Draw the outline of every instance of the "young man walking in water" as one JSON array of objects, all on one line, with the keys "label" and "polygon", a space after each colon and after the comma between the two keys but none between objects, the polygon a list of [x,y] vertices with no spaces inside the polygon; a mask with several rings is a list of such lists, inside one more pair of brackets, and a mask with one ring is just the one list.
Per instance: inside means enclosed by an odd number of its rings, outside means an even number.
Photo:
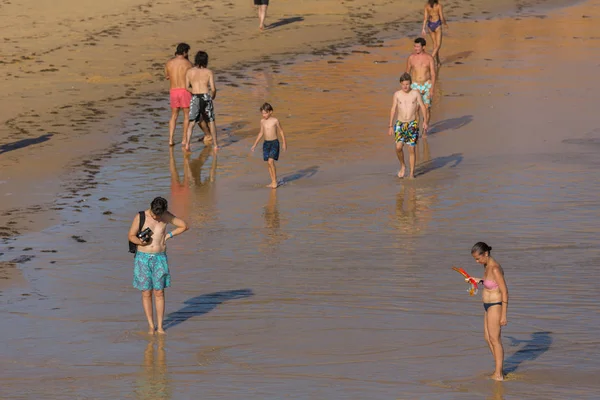
[{"label": "young man walking in water", "polygon": [[259,23],[259,28],[261,31],[265,29],[265,27],[264,23],[266,18],[268,5],[269,5],[269,0],[254,0],[254,4],[256,7],[258,11]]},{"label": "young man walking in water", "polygon": [[279,136],[281,136],[283,150],[286,151],[287,147],[286,141],[283,130],[280,123],[276,118],[272,116],[273,112],[273,107],[268,103],[264,103],[260,108],[262,118],[260,123],[261,127],[257,138],[251,149],[253,153],[261,138],[264,136],[263,149],[263,160],[268,163],[268,167],[271,183],[266,187],[275,189],[279,186],[279,182],[277,180],[275,163],[278,159],[280,150]]},{"label": "young man walking in water", "polygon": [[[431,99],[433,95],[436,81],[436,74],[434,60],[432,56],[425,52],[426,40],[420,37],[414,40],[414,53],[410,55],[407,61],[406,72],[412,76],[413,80],[411,88],[418,90],[427,109],[427,121],[429,121],[430,115]],[[423,137],[426,137],[426,131],[423,132]]]},{"label": "young man walking in water", "polygon": [[[208,125],[212,139],[213,150],[218,150],[214,109],[213,100],[215,99],[217,91],[213,72],[207,68],[208,62],[208,54],[203,51],[198,51],[195,57],[194,67],[188,70],[185,77],[186,81],[185,86],[192,94],[189,117],[190,123],[188,127],[185,151],[191,151],[191,139],[195,123],[200,123],[203,119]],[[205,136],[205,145],[209,145],[209,142]]]},{"label": "young man walking in water", "polygon": [[415,147],[419,137],[419,124],[417,119],[419,108],[423,116],[423,137],[428,129],[428,118],[426,108],[419,91],[411,88],[412,80],[410,74],[404,73],[400,78],[401,89],[394,94],[389,123],[389,128],[388,135],[395,134],[396,152],[398,158],[400,162],[401,168],[398,174],[398,178],[403,178],[405,174],[405,165],[403,148],[405,144],[409,147],[410,179],[414,178],[416,159]]},{"label": "young man walking in water", "polygon": [[[133,286],[142,291],[142,303],[149,326],[149,334],[159,333],[164,334],[163,324],[165,307],[164,289],[170,286],[170,275],[166,251],[166,241],[186,231],[188,228],[186,223],[169,212],[167,200],[158,196],[152,202],[149,209],[139,213],[134,219],[128,234],[129,241],[138,246],[134,261],[134,269]],[[154,325],[152,295],[153,293],[156,309],[156,323]],[[167,224],[175,225],[176,229],[167,233]],[[139,232],[141,214],[143,214],[143,224]],[[150,234],[145,230],[149,228]],[[146,236],[140,234],[146,232]]]},{"label": "young man walking in water", "polygon": [[186,145],[186,135],[188,126],[191,95],[186,88],[186,83],[185,79],[187,70],[193,67],[188,58],[190,47],[187,43],[179,43],[176,49],[175,56],[166,63],[164,71],[166,79],[170,81],[170,95],[171,117],[169,123],[169,145],[174,146],[174,133],[178,116],[181,109],[184,113],[182,146]]}]

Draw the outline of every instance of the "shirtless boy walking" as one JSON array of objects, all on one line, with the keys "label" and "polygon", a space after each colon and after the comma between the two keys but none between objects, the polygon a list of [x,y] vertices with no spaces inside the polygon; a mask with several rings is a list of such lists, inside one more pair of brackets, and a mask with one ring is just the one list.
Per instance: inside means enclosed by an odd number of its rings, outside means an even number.
[{"label": "shirtless boy walking", "polygon": [[[186,231],[188,228],[186,223],[169,212],[167,201],[161,197],[157,197],[152,202],[149,209],[139,213],[134,219],[128,233],[129,241],[137,246],[134,262],[133,286],[142,292],[142,304],[149,326],[149,334],[153,335],[156,327],[157,333],[164,334],[163,325],[165,306],[164,290],[170,286],[171,280],[166,251],[166,241]],[[154,297],[156,311],[156,325],[154,321],[153,314],[152,293]],[[174,224],[176,229],[167,233],[167,224]],[[151,233],[147,232],[148,227]]]},{"label": "shirtless boy walking", "polygon": [[281,136],[283,150],[286,151],[287,149],[286,141],[283,130],[280,123],[277,118],[272,117],[273,112],[273,108],[269,103],[265,103],[259,108],[262,114],[262,118],[260,123],[261,129],[255,142],[251,149],[253,152],[261,138],[264,136],[263,149],[263,157],[264,161],[268,162],[268,168],[271,179],[271,183],[266,187],[276,189],[279,184],[277,180],[275,164],[279,157],[280,145],[277,135]]},{"label": "shirtless boy walking", "polygon": [[[192,94],[189,117],[190,123],[188,127],[185,151],[191,151],[191,139],[195,123],[200,124],[202,120],[208,123],[209,128],[212,139],[213,150],[218,150],[214,109],[213,100],[215,99],[217,91],[213,72],[207,68],[208,62],[208,54],[203,51],[198,51],[195,57],[194,67],[188,70],[185,77],[185,86]],[[205,145],[210,143],[205,136]]]},{"label": "shirtless boy walking", "polygon": [[391,110],[388,135],[395,134],[396,152],[398,158],[400,162],[401,168],[398,174],[398,178],[403,178],[405,174],[405,165],[403,148],[405,144],[409,146],[410,179],[414,178],[416,159],[415,147],[419,137],[419,126],[417,119],[419,108],[423,116],[423,137],[428,128],[428,118],[426,108],[419,91],[415,89],[411,89],[412,80],[410,74],[404,73],[400,78],[401,89],[394,94],[393,98],[393,102]]},{"label": "shirtless boy walking", "polygon": [[[431,99],[433,94],[436,81],[436,75],[434,59],[431,55],[425,52],[426,40],[420,37],[414,40],[414,53],[410,55],[407,61],[406,72],[412,76],[413,80],[411,88],[419,91],[427,110],[427,121],[429,121],[430,115]],[[426,137],[426,132],[423,132],[423,137]]]},{"label": "shirtless boy walking", "polygon": [[189,111],[191,96],[189,92],[186,88],[186,72],[193,66],[188,59],[188,54],[191,47],[185,43],[181,43],[177,45],[175,56],[166,63],[164,70],[165,78],[170,81],[170,95],[171,117],[169,123],[169,145],[174,146],[174,133],[178,117],[180,110],[183,110],[184,116],[183,126],[182,145],[185,145],[189,118]]}]

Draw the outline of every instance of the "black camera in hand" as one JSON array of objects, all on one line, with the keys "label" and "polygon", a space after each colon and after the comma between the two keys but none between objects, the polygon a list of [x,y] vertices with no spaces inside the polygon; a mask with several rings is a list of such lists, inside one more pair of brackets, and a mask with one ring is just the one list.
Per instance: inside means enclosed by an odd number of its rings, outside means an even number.
[{"label": "black camera in hand", "polygon": [[145,229],[137,234],[137,236],[141,241],[145,243],[149,242],[153,234],[152,230],[149,227]]}]

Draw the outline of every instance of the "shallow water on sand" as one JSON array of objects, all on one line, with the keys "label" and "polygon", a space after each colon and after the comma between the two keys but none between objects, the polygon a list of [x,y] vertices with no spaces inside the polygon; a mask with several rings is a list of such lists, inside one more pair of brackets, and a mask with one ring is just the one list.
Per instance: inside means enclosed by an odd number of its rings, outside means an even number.
[{"label": "shallow water on sand", "polygon": [[[142,115],[132,115],[123,128],[141,141],[124,143],[94,176],[100,186],[77,193],[60,212],[66,224],[21,238],[2,258],[17,257],[27,245],[37,257],[21,266],[30,287],[6,289],[2,294],[3,339],[1,398],[81,398],[166,399],[209,398],[448,399],[489,399],[591,398],[600,388],[594,375],[598,368],[598,289],[588,282],[596,276],[599,258],[597,231],[599,178],[597,155],[598,130],[570,138],[563,130],[546,131],[550,142],[514,152],[512,146],[524,132],[503,129],[503,110],[529,100],[528,89],[509,82],[497,92],[511,91],[513,98],[481,95],[490,83],[483,56],[458,55],[482,77],[465,88],[460,64],[444,69],[441,85],[444,96],[435,111],[431,137],[419,143],[418,179],[399,181],[395,176],[396,160],[385,130],[390,99],[405,55],[403,41],[384,48],[337,58],[301,59],[297,64],[246,72],[251,82],[269,85],[266,90],[235,90],[236,104],[224,97],[217,110],[229,136],[216,159],[200,145],[186,161],[178,149],[165,149],[165,138],[152,135],[165,129]],[[126,231],[134,214],[156,195],[167,195],[173,212],[191,222],[193,229],[168,245],[174,286],[167,291],[167,337],[147,337],[138,293],[131,288],[132,260],[126,249]],[[484,378],[494,365],[482,339],[482,309],[479,297],[470,299],[460,277],[449,268],[457,264],[476,275],[481,271],[468,254],[473,242],[487,240],[505,269],[510,292],[509,326],[504,330],[508,381],[498,385]],[[288,136],[290,150],[278,164],[284,186],[276,191],[264,189],[268,177],[260,155],[248,151],[260,117],[256,111],[263,98],[271,98]],[[489,51],[493,57],[511,52],[503,47]],[[527,125],[523,115],[512,109],[512,116]],[[525,64],[548,54],[534,52]],[[589,128],[595,121],[581,121],[580,128]],[[361,75],[378,78],[344,79]]]}]

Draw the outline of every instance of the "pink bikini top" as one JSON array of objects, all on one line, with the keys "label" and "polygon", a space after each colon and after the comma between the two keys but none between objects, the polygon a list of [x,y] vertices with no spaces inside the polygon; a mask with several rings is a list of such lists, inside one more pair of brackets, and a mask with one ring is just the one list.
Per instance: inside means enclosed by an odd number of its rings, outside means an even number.
[{"label": "pink bikini top", "polygon": [[499,287],[497,283],[495,281],[491,280],[483,280],[483,285],[486,289],[491,290],[496,289]]}]

